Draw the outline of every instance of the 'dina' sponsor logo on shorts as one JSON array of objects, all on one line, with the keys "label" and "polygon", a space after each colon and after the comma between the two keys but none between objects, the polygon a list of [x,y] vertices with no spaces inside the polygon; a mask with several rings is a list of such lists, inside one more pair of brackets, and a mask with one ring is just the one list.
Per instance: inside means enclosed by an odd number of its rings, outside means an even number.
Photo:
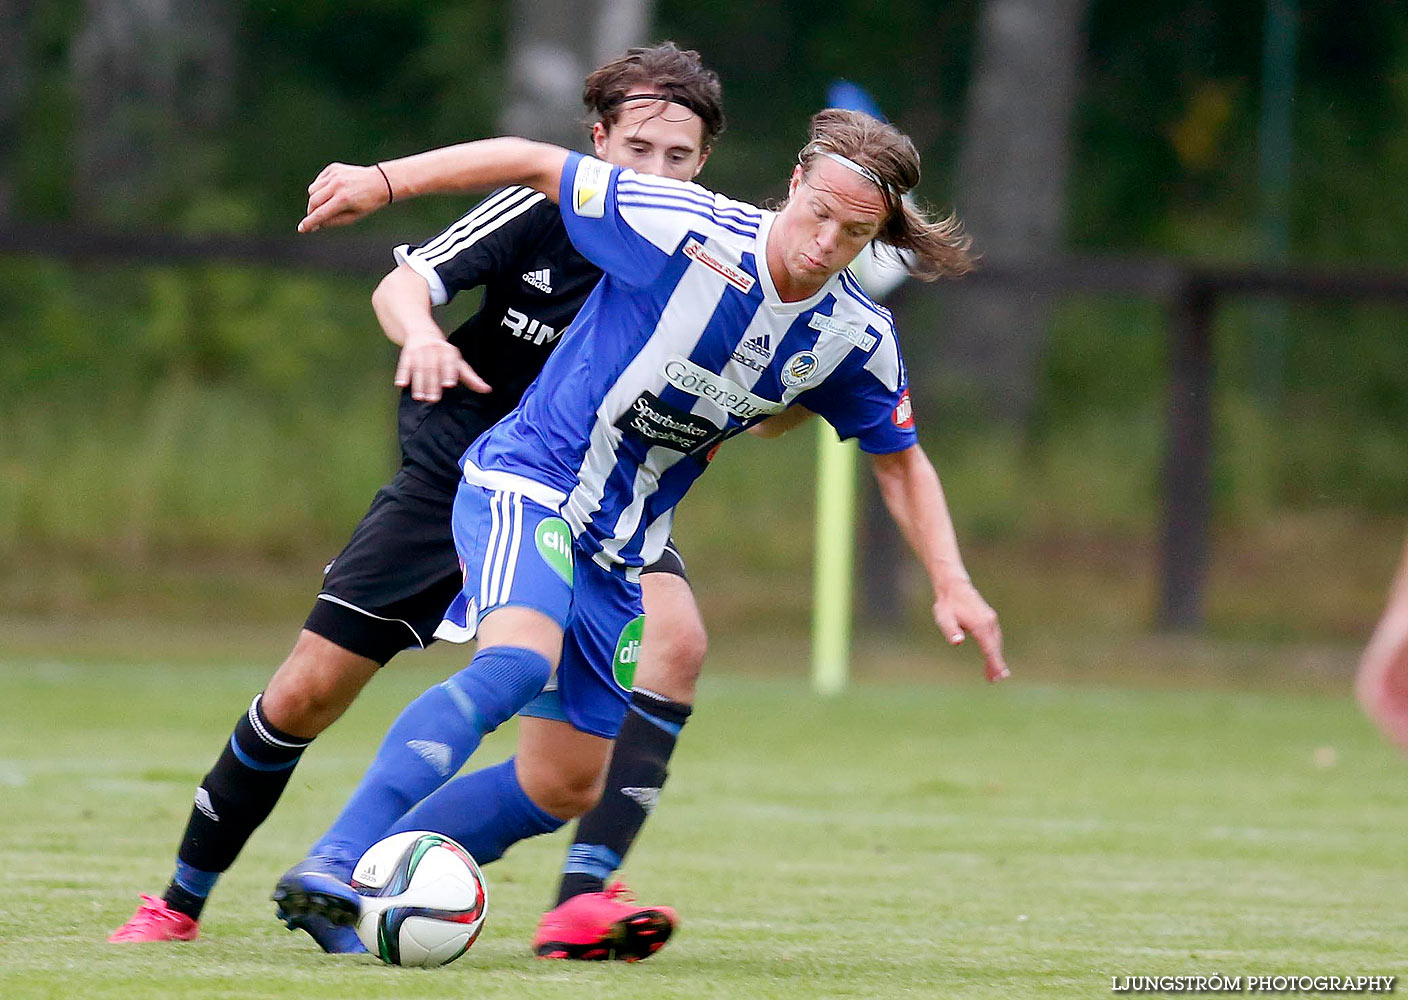
[{"label": "'dina' sponsor logo on shorts", "polygon": [[637,665],[645,620],[644,615],[639,615],[628,623],[620,633],[612,665],[613,675],[620,688],[628,691],[632,688]]},{"label": "'dina' sponsor logo on shorts", "polygon": [[535,540],[538,551],[546,563],[569,585],[573,583],[573,567],[572,540],[569,528],[561,518],[545,518],[538,524],[535,534]]}]

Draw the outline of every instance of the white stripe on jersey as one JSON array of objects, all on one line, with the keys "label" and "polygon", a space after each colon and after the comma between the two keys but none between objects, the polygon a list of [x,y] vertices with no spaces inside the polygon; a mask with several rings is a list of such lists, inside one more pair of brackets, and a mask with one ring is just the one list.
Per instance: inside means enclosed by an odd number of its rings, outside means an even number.
[{"label": "white stripe on jersey", "polygon": [[[650,560],[650,564],[657,561],[668,545],[672,529],[674,510],[673,508],[660,516],[647,527],[643,537],[642,552],[657,553]],[[684,561],[680,556],[681,565]]]},{"label": "white stripe on jersey", "polygon": [[417,251],[427,258],[441,253],[467,230],[494,220],[533,194],[541,194],[528,187],[514,186],[502,190],[485,199],[440,234],[427,242]]},{"label": "white stripe on jersey", "polygon": [[451,296],[437,270],[439,266],[543,200],[545,196],[529,188],[515,187],[501,191],[482,202],[441,234],[420,247],[412,249],[408,243],[397,246],[394,251],[396,261],[409,267],[428,283],[432,305],[438,306],[447,303]]},{"label": "white stripe on jersey", "polygon": [[869,371],[890,391],[896,391],[902,379],[901,366],[897,340],[892,331],[887,329],[882,332],[880,343],[866,362],[864,367]]},{"label": "white stripe on jersey", "polygon": [[[627,573],[659,557],[668,536],[670,513],[662,508],[662,487],[677,497],[703,469],[688,441],[711,442],[710,428],[739,430],[733,416],[753,421],[765,407],[733,405],[756,397],[788,404],[848,372],[840,392],[817,393],[816,404],[835,425],[879,448],[905,435],[890,422],[894,388],[902,379],[891,321],[844,273],[799,302],[782,302],[766,265],[765,251],[774,215],[742,210],[693,186],[635,177],[627,171],[618,183],[613,220],[597,224],[564,206],[563,220],[588,257],[621,280],[598,286],[602,300],[594,320],[555,354],[520,408],[473,444],[464,465],[466,480],[488,485],[491,474],[511,475],[526,485],[536,479],[566,493],[559,510],[576,538],[600,565]],[[629,431],[623,431],[634,403],[660,394],[675,418],[690,414],[690,434],[655,433],[650,421],[672,419],[642,412]],[[691,378],[665,371],[670,358],[685,358]],[[651,281],[634,302],[632,275]],[[683,253],[686,239],[698,240],[708,253]],[[809,318],[822,310],[829,322],[813,325]],[[747,342],[771,345],[768,351],[745,349]],[[662,272],[661,252],[675,260]],[[545,441],[567,447],[543,450]]]},{"label": "white stripe on jersey", "polygon": [[[613,527],[613,536],[603,541],[601,551],[593,557],[607,569],[620,561],[620,551],[627,541],[631,539],[639,528],[646,503],[658,490],[659,476],[685,456],[667,449],[653,447],[648,449],[644,460],[636,469],[633,482],[631,501],[621,511]],[[648,557],[651,563],[660,556],[657,551]]]},{"label": "white stripe on jersey", "polygon": [[484,237],[492,233],[530,209],[539,202],[544,201],[546,196],[539,192],[532,192],[529,196],[513,203],[494,216],[477,222],[474,226],[459,234],[453,241],[442,248],[422,255],[426,262],[437,267],[443,264]]},{"label": "white stripe on jersey", "polygon": [[556,510],[562,507],[568,497],[562,491],[517,474],[499,470],[487,470],[479,468],[467,457],[463,457],[461,463],[465,480],[469,483],[492,491],[519,493],[552,510]]},{"label": "white stripe on jersey", "polygon": [[[615,451],[622,435],[614,423],[645,387],[661,388],[660,372],[667,358],[676,354],[688,357],[697,344],[728,286],[705,268],[690,267],[673,292],[646,344],[622,372],[605,395],[596,412],[587,449],[577,473],[578,484],[561,510],[577,536],[599,508],[608,478],[619,462]],[[660,336],[661,330],[668,330],[671,336]],[[657,484],[652,484],[649,492],[654,493]]]}]

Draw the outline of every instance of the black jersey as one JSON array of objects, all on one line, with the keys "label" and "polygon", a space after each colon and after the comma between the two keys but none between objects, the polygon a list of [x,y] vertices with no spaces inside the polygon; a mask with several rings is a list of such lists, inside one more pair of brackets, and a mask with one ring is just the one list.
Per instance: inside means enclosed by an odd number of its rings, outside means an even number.
[{"label": "black jersey", "polygon": [[411,267],[429,283],[433,304],[442,305],[461,290],[483,285],[485,293],[480,309],[448,337],[469,364],[494,390],[484,395],[459,386],[449,388],[438,403],[417,402],[406,388],[400,401],[399,426],[403,470],[419,479],[454,492],[460,476],[458,462],[465,449],[481,433],[513,409],[600,278],[602,273],[572,247],[556,204],[531,188],[516,186],[498,190],[438,236],[414,248],[408,245],[396,248],[397,259]]}]

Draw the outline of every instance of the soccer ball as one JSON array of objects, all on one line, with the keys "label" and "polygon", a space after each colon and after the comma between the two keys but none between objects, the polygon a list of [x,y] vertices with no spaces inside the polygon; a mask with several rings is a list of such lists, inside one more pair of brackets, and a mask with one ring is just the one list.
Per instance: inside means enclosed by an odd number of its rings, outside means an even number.
[{"label": "soccer ball", "polygon": [[351,885],[368,898],[363,903],[355,932],[368,950],[390,965],[436,967],[456,960],[474,943],[484,923],[487,906],[487,887],[477,863],[461,845],[444,835],[426,831],[412,831],[392,835],[369,848],[354,869]]}]

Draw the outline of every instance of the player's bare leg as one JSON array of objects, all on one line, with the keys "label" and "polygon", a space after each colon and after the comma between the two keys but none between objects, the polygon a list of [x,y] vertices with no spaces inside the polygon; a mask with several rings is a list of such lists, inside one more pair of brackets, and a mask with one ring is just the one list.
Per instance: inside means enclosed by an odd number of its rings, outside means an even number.
[{"label": "player's bare leg", "polygon": [[1408,752],[1408,546],[1405,547],[1403,558],[1382,616],[1363,654],[1356,679],[1356,693],[1362,707],[1388,738]]},{"label": "player's bare leg", "polygon": [[318,736],[341,717],[379,668],[379,664],[345,649],[320,635],[303,629],[293,650],[268,682],[261,703],[268,720],[285,732],[309,739]]},{"label": "player's bare leg", "polygon": [[201,783],[179,849],[175,874],[163,898],[144,896],[135,914],[108,938],[114,943],[190,940],[197,936],[200,912],[216,878],[230,866],[249,837],[272,810],[307,744],[339,718],[372,676],[379,665],[305,629],[291,652],[241,719],[220,758]]},{"label": "player's bare leg", "polygon": [[516,757],[518,780],[527,794],[540,808],[565,821],[581,816],[592,808],[600,799],[612,741],[580,731],[566,722],[536,717],[520,717]]},{"label": "player's bare leg", "polygon": [[600,804],[582,818],[567,860],[556,906],[542,917],[533,946],[540,957],[587,959],[621,958],[631,960],[647,957],[664,945],[678,920],[671,908],[634,905],[622,883],[607,884],[657,801],[680,728],[688,717],[707,646],[707,636],[686,577],[669,572],[651,572],[641,575],[645,625],[633,686],[632,703],[616,742]]}]

